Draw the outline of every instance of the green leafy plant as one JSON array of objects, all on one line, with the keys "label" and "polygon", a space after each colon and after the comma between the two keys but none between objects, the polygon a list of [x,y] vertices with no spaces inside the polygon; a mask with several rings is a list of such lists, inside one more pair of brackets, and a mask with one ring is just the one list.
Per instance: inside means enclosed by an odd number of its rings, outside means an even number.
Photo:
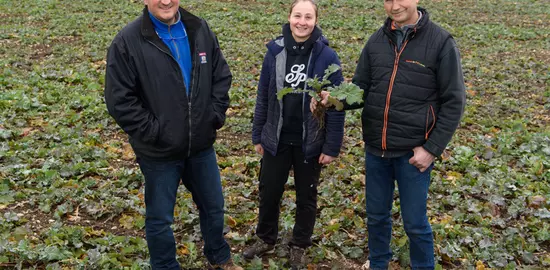
[{"label": "green leafy plant", "polygon": [[[282,100],[284,96],[290,93],[306,93],[317,101],[317,105],[312,113],[314,118],[318,120],[320,124],[320,128],[324,128],[324,118],[327,107],[333,106],[340,111],[344,108],[344,101],[348,104],[358,103],[362,101],[363,97],[363,90],[354,84],[344,82],[337,86],[328,86],[332,84],[329,77],[336,72],[341,69],[339,65],[333,64],[326,69],[322,78],[315,77],[306,80],[307,86],[313,90],[303,89],[294,89],[286,87],[277,92],[277,99]],[[321,102],[323,98],[321,94],[325,90],[331,93],[329,95],[327,106],[322,105]]]}]

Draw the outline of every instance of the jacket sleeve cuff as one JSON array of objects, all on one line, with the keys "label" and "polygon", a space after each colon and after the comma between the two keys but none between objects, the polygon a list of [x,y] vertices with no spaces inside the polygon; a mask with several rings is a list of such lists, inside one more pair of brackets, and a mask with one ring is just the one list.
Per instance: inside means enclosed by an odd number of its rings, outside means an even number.
[{"label": "jacket sleeve cuff", "polygon": [[434,155],[435,158],[437,158],[441,156],[444,150],[444,148],[439,147],[439,146],[432,142],[433,141],[428,140],[423,146],[424,149],[433,155]]},{"label": "jacket sleeve cuff", "polygon": [[329,156],[334,157],[338,157],[339,153],[338,149],[337,151],[336,151],[330,147],[325,144],[326,145],[323,145],[322,153]]},{"label": "jacket sleeve cuff", "polygon": [[343,111],[351,110],[360,109],[364,107],[364,101],[359,103],[348,104],[347,102],[343,101],[344,106],[343,107]]},{"label": "jacket sleeve cuff", "polygon": [[214,122],[215,120],[214,127],[217,130],[221,128],[225,123],[225,115],[219,113],[215,111],[214,110],[215,117]]},{"label": "jacket sleeve cuff", "polygon": [[261,143],[261,137],[258,135],[253,135],[252,137],[252,141],[253,145],[256,145]]}]

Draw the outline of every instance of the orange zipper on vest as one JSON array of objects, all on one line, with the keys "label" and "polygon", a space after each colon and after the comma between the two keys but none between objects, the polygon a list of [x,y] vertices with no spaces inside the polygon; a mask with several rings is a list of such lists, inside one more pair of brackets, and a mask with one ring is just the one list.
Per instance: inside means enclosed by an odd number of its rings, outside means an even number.
[{"label": "orange zipper on vest", "polygon": [[384,122],[382,136],[382,150],[387,150],[387,129],[391,96],[395,79],[397,73],[399,61],[401,54],[405,48],[408,42],[408,39],[403,45],[400,51],[398,53],[397,50],[397,46],[395,46],[394,50],[396,54],[395,62],[394,63],[393,72],[391,77],[389,86],[387,94],[385,109],[384,116]]}]

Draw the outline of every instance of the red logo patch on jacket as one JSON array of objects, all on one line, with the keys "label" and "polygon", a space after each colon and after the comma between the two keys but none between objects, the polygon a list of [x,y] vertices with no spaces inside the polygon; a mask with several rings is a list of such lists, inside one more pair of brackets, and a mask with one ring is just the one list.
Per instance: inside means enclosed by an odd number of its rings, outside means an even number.
[{"label": "red logo patch on jacket", "polygon": [[201,64],[205,64],[207,63],[207,59],[206,54],[205,52],[200,52],[199,55],[201,62]]}]

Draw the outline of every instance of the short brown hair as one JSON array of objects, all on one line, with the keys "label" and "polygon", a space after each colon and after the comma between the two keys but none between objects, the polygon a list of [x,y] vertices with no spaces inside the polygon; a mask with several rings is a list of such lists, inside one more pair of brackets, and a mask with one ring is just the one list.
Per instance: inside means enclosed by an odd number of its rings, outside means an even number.
[{"label": "short brown hair", "polygon": [[294,0],[291,6],[289,11],[289,15],[291,14],[294,7],[300,2],[310,2],[314,7],[316,19],[318,16],[318,12],[319,8],[315,0]]}]

